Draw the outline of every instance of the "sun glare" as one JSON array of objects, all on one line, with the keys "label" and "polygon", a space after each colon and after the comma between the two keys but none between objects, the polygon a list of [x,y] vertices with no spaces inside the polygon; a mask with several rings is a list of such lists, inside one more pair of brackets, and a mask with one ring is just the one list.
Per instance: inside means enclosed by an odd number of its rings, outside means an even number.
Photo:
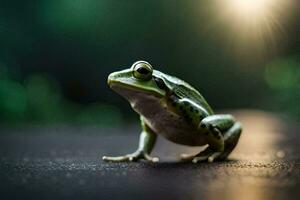
[{"label": "sun glare", "polygon": [[280,1],[281,0],[228,0],[227,4],[225,9],[230,13],[227,14],[233,15],[231,16],[235,18],[235,20],[246,26],[250,24],[248,23],[259,25],[257,24],[266,23],[270,23],[271,20],[274,20],[276,10],[275,10],[278,5]]},{"label": "sun glare", "polygon": [[253,18],[253,16],[258,14],[258,15],[262,14],[267,7],[270,2],[270,0],[232,0],[229,3],[235,11],[242,15],[252,15]]},{"label": "sun glare", "polygon": [[285,33],[283,25],[286,21],[287,17],[290,13],[290,9],[291,0],[226,0],[222,1],[217,1],[219,6],[219,15],[224,23],[224,27],[228,32],[231,37],[232,42],[239,46],[239,50],[241,49],[241,45],[245,50],[245,48],[252,47],[256,49],[264,49],[266,46],[276,48],[278,42]]}]

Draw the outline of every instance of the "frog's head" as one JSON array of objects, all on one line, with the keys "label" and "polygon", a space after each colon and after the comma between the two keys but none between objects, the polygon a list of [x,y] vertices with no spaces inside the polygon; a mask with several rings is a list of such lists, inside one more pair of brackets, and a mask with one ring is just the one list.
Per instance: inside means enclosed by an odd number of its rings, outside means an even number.
[{"label": "frog's head", "polygon": [[149,63],[145,61],[137,61],[128,69],[123,70],[111,73],[108,77],[108,84],[112,89],[126,98],[131,102],[137,100],[142,99],[149,96],[157,98],[161,98],[165,96],[166,92],[166,86],[163,81],[162,73],[153,69]]}]

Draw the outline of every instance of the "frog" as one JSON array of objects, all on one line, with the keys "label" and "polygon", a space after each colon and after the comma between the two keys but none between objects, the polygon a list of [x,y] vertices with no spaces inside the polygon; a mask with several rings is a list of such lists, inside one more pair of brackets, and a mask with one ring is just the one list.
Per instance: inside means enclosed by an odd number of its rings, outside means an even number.
[{"label": "frog", "polygon": [[180,160],[186,162],[193,162],[191,163],[221,161],[226,160],[229,155],[235,148],[242,132],[242,125],[230,114],[215,114],[210,106],[201,94],[196,89],[186,82],[174,76],[169,75],[154,69],[147,61],[137,61],[129,68],[114,72],[109,74],[107,81],[110,88],[117,93],[125,98],[130,104],[133,110],[140,116],[141,128],[137,150],[131,153],[120,156],[103,156],[102,159],[109,162],[132,162],[142,160],[152,163],[158,162],[159,158],[150,155],[155,145],[158,135],[163,137],[172,142],[177,144],[189,146],[201,146],[204,148],[199,153],[189,154],[184,153],[180,155]]}]

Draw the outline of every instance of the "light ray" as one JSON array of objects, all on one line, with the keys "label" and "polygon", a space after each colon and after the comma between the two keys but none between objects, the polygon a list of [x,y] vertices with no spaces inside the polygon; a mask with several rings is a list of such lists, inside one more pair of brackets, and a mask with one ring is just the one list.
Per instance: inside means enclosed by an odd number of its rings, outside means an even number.
[{"label": "light ray", "polygon": [[217,1],[219,5],[219,15],[225,22],[224,27],[231,37],[229,40],[235,47],[237,51],[241,51],[245,50],[251,52],[256,51],[258,55],[264,51],[275,50],[279,47],[279,43],[286,34],[284,25],[291,11],[292,0],[225,0],[223,1]]}]

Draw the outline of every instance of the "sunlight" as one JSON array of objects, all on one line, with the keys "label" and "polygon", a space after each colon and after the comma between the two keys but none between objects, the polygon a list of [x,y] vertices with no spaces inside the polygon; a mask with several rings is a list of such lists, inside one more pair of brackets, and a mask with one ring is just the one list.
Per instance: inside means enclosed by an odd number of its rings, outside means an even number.
[{"label": "sunlight", "polygon": [[278,45],[285,34],[285,27],[288,17],[291,13],[291,0],[226,0],[217,2],[219,16],[224,23],[224,27],[228,32],[230,37],[228,41],[232,43],[236,46],[238,51],[245,49],[248,52],[255,52],[259,55],[265,50],[270,48],[274,49],[278,48]]},{"label": "sunlight", "polygon": [[263,14],[264,10],[266,10],[272,0],[231,0],[229,3],[236,12],[242,16],[248,15],[252,17],[256,17],[256,15],[260,15]]}]

